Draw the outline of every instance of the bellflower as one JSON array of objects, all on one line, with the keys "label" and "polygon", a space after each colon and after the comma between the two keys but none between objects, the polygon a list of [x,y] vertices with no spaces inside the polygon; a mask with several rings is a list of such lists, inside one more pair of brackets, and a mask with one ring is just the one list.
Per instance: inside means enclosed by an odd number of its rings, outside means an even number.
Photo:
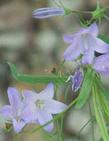
[{"label": "bellflower", "polygon": [[77,91],[78,91],[81,86],[81,85],[83,81],[83,77],[84,75],[82,70],[80,69],[78,69],[71,78],[72,84],[72,91],[76,92]]},{"label": "bellflower", "polygon": [[7,105],[0,109],[0,114],[2,114],[2,115],[6,120],[6,122],[14,124],[13,125],[13,127],[16,133],[20,132],[23,127],[25,126],[25,121],[24,123],[23,116],[24,116],[23,113],[23,105],[20,94],[19,93],[17,89],[10,87],[9,86],[7,93],[8,91],[8,96],[10,105]]},{"label": "bellflower", "polygon": [[109,53],[102,55],[98,57],[97,56],[94,62],[93,67],[97,72],[102,74],[105,75],[109,75]]},{"label": "bellflower", "polygon": [[72,83],[72,90],[73,92],[77,92],[80,88],[83,81],[84,73],[83,75],[83,70],[81,69],[77,69],[79,70],[75,71],[74,75],[69,76],[68,80],[66,81],[67,83],[70,79]]},{"label": "bellflower", "polygon": [[[67,106],[63,103],[55,100],[53,99],[54,93],[54,87],[52,83],[49,83],[47,87],[42,91],[39,94],[33,91],[25,90],[24,93],[24,100],[27,106],[27,109],[25,109],[25,118],[27,123],[31,122],[35,122],[34,121],[40,124],[41,125],[43,125],[49,121],[53,119],[52,114],[56,114],[61,112],[66,109]],[[45,130],[49,132],[52,131],[52,130],[54,126],[53,122],[49,124],[44,127]]]},{"label": "bellflower", "polygon": [[64,15],[65,13],[65,12],[63,8],[55,7],[49,7],[47,8],[40,8],[36,10],[33,11],[33,17],[39,19],[49,18],[50,17]]},{"label": "bellflower", "polygon": [[84,28],[80,29],[80,31],[76,33],[69,35],[65,35],[64,37],[64,41],[69,44],[70,44],[70,45],[64,53],[64,56],[65,60],[72,61],[76,59],[82,55],[82,63],[85,64],[92,64],[95,56],[94,57],[94,53],[95,51],[99,53],[108,53],[109,51],[109,45],[100,39],[98,37],[99,32],[98,27],[96,23],[93,23],[93,24],[86,28]]}]

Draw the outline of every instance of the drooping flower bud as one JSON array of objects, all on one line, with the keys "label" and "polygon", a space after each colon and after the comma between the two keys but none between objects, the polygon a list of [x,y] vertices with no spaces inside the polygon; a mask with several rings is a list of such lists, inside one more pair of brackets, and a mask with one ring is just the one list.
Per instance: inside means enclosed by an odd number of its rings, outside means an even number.
[{"label": "drooping flower bud", "polygon": [[47,8],[40,8],[36,10],[33,11],[33,17],[39,19],[49,18],[55,16],[60,16],[65,14],[65,10],[63,8],[55,7],[49,7]]}]

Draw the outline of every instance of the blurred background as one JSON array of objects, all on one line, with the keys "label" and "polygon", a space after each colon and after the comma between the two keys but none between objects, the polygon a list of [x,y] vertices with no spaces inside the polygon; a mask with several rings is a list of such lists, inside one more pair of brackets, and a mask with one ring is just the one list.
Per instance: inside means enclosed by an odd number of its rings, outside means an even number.
[{"label": "blurred background", "polygon": [[[40,90],[45,86],[40,84],[32,85],[16,82],[12,77],[8,66],[6,63],[7,61],[16,64],[20,72],[31,74],[51,74],[52,70],[58,66],[63,60],[63,53],[67,46],[64,42],[62,38],[64,34],[68,34],[78,30],[80,28],[80,24],[79,20],[77,16],[72,14],[65,17],[55,17],[48,19],[40,20],[32,18],[32,11],[36,9],[41,7],[45,7],[56,6],[54,0],[0,0],[0,105],[1,107],[8,102],[7,93],[7,87],[12,86],[16,87],[20,90],[28,88],[29,90],[36,86],[36,89]],[[65,141],[92,141],[92,126],[90,123],[78,136],[78,133],[81,128],[90,118],[89,110],[88,105],[83,109],[78,111],[74,109],[70,110],[65,118],[64,123],[64,130],[63,132],[65,137]],[[27,134],[22,134],[17,137],[15,141],[46,141],[44,140],[51,141],[57,141],[58,139],[57,135],[55,134],[51,137],[52,134],[47,133],[46,135],[44,131],[39,131],[33,134],[29,133]],[[72,9],[81,10],[88,10],[88,11],[96,9],[96,0],[60,0],[64,5]],[[109,36],[109,21],[102,19],[100,30],[101,33]],[[9,133],[5,134],[1,133],[0,138],[1,141],[13,141],[13,133]],[[66,62],[64,66],[65,67],[64,71],[68,71],[73,69],[75,64],[70,63]],[[95,135],[95,140],[100,139],[99,131],[95,124],[96,131],[94,129]],[[109,5],[109,0],[100,0],[101,7]],[[58,93],[62,100],[65,87],[60,87]],[[70,87],[69,89],[69,97],[68,104],[73,98],[73,94]],[[103,78],[104,83],[108,86],[108,79]],[[86,20],[90,18],[87,14],[82,17]],[[34,128],[32,124],[31,127],[26,127],[30,129]]]}]

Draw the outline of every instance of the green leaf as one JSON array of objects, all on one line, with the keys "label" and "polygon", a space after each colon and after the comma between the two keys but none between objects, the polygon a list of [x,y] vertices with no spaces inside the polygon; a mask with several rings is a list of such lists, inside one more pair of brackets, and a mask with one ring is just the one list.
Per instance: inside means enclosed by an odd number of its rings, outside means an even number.
[{"label": "green leaf", "polygon": [[39,83],[47,83],[51,82],[60,84],[65,83],[65,82],[67,79],[67,77],[66,76],[62,76],[48,75],[34,75],[22,74],[18,72],[16,66],[14,64],[8,63],[9,66],[12,74],[13,78],[18,81],[32,84]]},{"label": "green leaf", "polygon": [[83,81],[82,87],[81,87],[79,96],[78,96],[76,105],[75,106],[76,108],[80,108],[84,106],[84,105],[87,101],[90,94],[93,82],[95,74],[95,73],[92,69],[88,69],[85,75],[85,77]]},{"label": "green leaf", "polygon": [[101,80],[102,79],[96,78],[96,84],[99,88],[99,92],[100,90],[103,96],[104,95],[106,100],[109,102],[109,89],[104,86]]},{"label": "green leaf", "polygon": [[95,112],[96,119],[101,132],[103,139],[103,141],[109,141],[109,137],[108,130],[106,126],[106,124],[103,113],[102,108],[102,104],[100,100],[99,94],[97,90],[99,88],[94,87],[93,90],[93,104]]},{"label": "green leaf", "polygon": [[109,92],[108,91],[103,85],[100,78],[96,78],[95,82],[96,84],[97,90],[99,94],[99,98],[102,106],[102,108],[107,117],[108,120],[109,118]]},{"label": "green leaf", "polygon": [[108,37],[104,35],[99,35],[98,38],[99,38],[108,44],[109,44],[109,37]]}]

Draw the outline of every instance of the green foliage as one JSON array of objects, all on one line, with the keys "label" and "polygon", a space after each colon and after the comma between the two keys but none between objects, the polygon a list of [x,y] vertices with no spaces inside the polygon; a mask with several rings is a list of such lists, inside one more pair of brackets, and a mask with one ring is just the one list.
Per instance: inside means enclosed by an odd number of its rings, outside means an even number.
[{"label": "green foliage", "polygon": [[31,84],[40,83],[47,83],[51,82],[61,84],[66,83],[64,82],[68,79],[67,78],[66,76],[62,76],[50,75],[34,75],[22,74],[18,72],[16,66],[14,64],[8,63],[9,66],[12,74],[13,78],[18,81],[27,83]]},{"label": "green foliage", "polygon": [[107,116],[109,114],[109,110],[107,109],[108,107],[108,105],[107,105],[105,97],[102,97],[104,96],[100,93],[99,92],[99,86],[98,88],[95,82],[95,85],[93,87],[93,105],[94,107],[96,120],[100,129],[102,137],[103,137],[103,141],[109,141],[109,138],[108,129],[106,125],[105,116],[104,118],[104,113],[107,113],[108,112]]},{"label": "green foliage", "polygon": [[104,15],[105,9],[103,8],[97,8],[94,12],[93,10],[92,17],[93,15],[93,19],[98,19],[103,17]]},{"label": "green foliage", "polygon": [[46,141],[57,141],[58,139],[58,133],[56,132],[51,133],[43,132],[43,136]]},{"label": "green foliage", "polygon": [[77,99],[77,102],[75,106],[76,108],[80,108],[84,106],[84,105],[87,101],[89,97],[91,90],[94,79],[95,73],[92,69],[88,68],[86,74],[85,73],[85,78],[84,78],[82,86],[80,90],[80,93]]},{"label": "green foliage", "polygon": [[108,44],[109,44],[109,37],[108,37],[104,35],[99,35],[98,38],[99,38]]}]

